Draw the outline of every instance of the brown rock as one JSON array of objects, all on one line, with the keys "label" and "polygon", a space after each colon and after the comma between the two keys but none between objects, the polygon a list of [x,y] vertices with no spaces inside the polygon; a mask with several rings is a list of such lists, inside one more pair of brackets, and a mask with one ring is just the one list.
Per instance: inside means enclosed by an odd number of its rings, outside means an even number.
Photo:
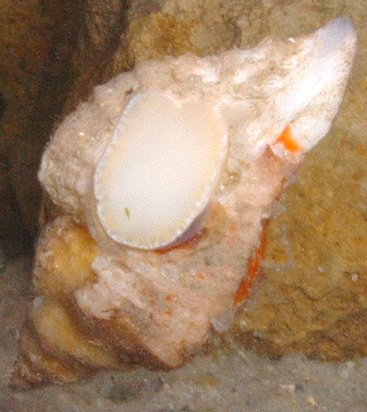
[{"label": "brown rock", "polygon": [[331,137],[325,141],[309,156],[299,174],[297,183],[290,188],[282,203],[283,212],[271,223],[268,235],[269,244],[263,265],[264,276],[255,295],[236,320],[234,327],[248,346],[279,354],[297,350],[313,357],[331,360],[338,360],[359,355],[367,356],[367,223],[365,207],[367,194],[365,186],[367,179],[367,146],[342,130],[334,130]]},{"label": "brown rock", "polygon": [[[0,4],[0,35],[3,46],[0,52],[1,67],[0,88],[6,102],[6,108],[1,126],[6,139],[0,138],[0,156],[6,165],[6,170],[1,168],[0,173],[9,184],[0,186],[0,195],[4,200],[0,206],[0,215],[5,217],[1,221],[14,220],[16,208],[12,206],[15,198],[20,213],[16,213],[16,221],[22,220],[29,233],[35,234],[38,229],[38,219],[41,191],[36,176],[40,157],[57,115],[60,111],[65,99],[73,74],[69,64],[74,43],[76,22],[79,17],[79,2],[68,1],[64,2],[51,1],[42,3],[34,0],[17,2],[5,1]],[[0,224],[0,233],[7,228]],[[13,234],[20,233],[14,229]]]}]

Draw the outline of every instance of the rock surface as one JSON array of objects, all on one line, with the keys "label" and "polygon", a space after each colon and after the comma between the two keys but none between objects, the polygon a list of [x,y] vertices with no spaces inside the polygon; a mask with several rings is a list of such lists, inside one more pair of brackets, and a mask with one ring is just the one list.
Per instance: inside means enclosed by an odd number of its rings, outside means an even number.
[{"label": "rock surface", "polygon": [[345,130],[338,128],[333,131],[329,139],[324,142],[310,155],[298,176],[297,183],[289,189],[282,202],[279,216],[269,225],[268,246],[263,264],[263,280],[259,282],[258,289],[236,320],[234,327],[246,347],[251,346],[275,355],[293,351],[302,352],[311,357],[332,360],[339,360],[360,355],[367,356],[367,251],[366,191],[367,168],[366,145],[350,135]]},{"label": "rock surface", "polygon": [[66,1],[61,3],[56,1],[22,0],[15,3],[11,1],[2,1],[0,5],[0,36],[2,43],[0,54],[0,89],[6,105],[1,123],[0,140],[0,193],[2,200],[0,207],[0,236],[23,236],[27,232],[34,235],[37,231],[41,191],[36,177],[40,156],[56,118],[63,105],[74,74],[70,61],[74,47],[77,22],[80,15],[80,2]]}]

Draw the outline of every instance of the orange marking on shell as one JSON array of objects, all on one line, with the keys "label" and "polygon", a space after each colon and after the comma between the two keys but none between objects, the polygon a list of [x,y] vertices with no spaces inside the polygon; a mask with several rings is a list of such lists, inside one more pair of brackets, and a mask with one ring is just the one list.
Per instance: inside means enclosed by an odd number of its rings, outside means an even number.
[{"label": "orange marking on shell", "polygon": [[181,250],[191,250],[197,243],[201,238],[203,233],[199,232],[196,235],[182,243],[176,244],[172,246],[166,246],[166,247],[154,250],[155,253],[159,255],[164,255],[172,251]]},{"label": "orange marking on shell", "polygon": [[166,295],[165,300],[168,302],[172,302],[174,300],[174,296],[170,293]]},{"label": "orange marking on shell", "polygon": [[202,280],[206,280],[207,279],[207,275],[206,274],[202,272],[198,272],[196,275],[198,279]]},{"label": "orange marking on shell", "polygon": [[301,152],[302,148],[293,137],[290,125],[287,125],[283,131],[278,137],[276,141],[276,143],[282,143],[285,149],[290,152],[293,153]]},{"label": "orange marking on shell", "polygon": [[249,258],[248,265],[248,278],[243,280],[240,285],[234,297],[235,304],[239,305],[243,303],[247,299],[256,280],[260,276],[261,272],[261,262],[265,253],[267,241],[266,236],[267,229],[268,225],[268,221],[264,221],[263,224],[262,231],[260,239],[260,244],[254,254]]}]

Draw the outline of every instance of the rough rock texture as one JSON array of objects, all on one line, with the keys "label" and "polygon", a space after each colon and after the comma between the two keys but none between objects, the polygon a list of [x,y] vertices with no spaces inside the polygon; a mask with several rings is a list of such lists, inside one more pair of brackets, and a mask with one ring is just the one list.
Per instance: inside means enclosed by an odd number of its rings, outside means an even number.
[{"label": "rough rock texture", "polygon": [[[365,137],[366,121],[364,111],[367,101],[365,70],[367,63],[367,30],[365,23],[367,13],[363,1],[347,4],[341,0],[320,1],[316,0],[286,1],[192,1],[182,2],[171,0],[153,2],[141,1],[131,2],[125,19],[126,29],[120,24],[113,47],[103,58],[96,59],[98,64],[81,77],[69,94],[69,102],[75,102],[85,95],[85,85],[97,84],[141,59],[165,54],[167,49],[173,54],[179,54],[188,50],[201,54],[211,53],[234,45],[245,46],[253,44],[266,35],[294,36],[300,32],[311,31],[332,18],[341,14],[351,17],[359,33],[359,48],[356,64],[344,106],[328,139],[318,146],[303,166],[297,183],[291,187],[279,206],[279,216],[271,224],[268,235],[268,250],[264,263],[264,278],[234,325],[233,333],[247,348],[252,347],[269,354],[278,355],[288,351],[302,351],[311,356],[327,359],[337,359],[366,354],[367,305],[366,216],[367,146]],[[78,67],[83,58],[79,51],[74,60],[74,67]],[[102,26],[103,38],[112,38],[103,32]],[[92,38],[87,30],[86,39]],[[320,158],[326,162],[322,168]]]},{"label": "rough rock texture", "polygon": [[[278,216],[270,225],[268,237],[269,243],[263,266],[264,277],[252,299],[240,314],[234,327],[245,345],[277,356],[290,351],[300,351],[312,357],[335,360],[367,354],[367,221],[366,217],[367,145],[365,130],[367,124],[363,109],[367,104],[365,69],[367,62],[366,44],[367,32],[363,22],[367,14],[361,3],[355,3],[342,11],[351,16],[359,32],[359,46],[356,64],[344,105],[329,136],[309,156],[303,165],[295,185],[291,186],[282,200]],[[291,2],[285,7],[275,7],[270,11],[269,22],[271,29],[289,36],[292,29],[296,31],[337,13],[343,9],[343,2],[333,1],[326,7],[317,2],[301,1]]]},{"label": "rough rock texture", "polygon": [[[282,203],[280,214],[270,225],[268,237],[269,243],[263,264],[264,278],[252,300],[242,311],[234,326],[245,344],[278,355],[291,351],[300,351],[312,357],[337,360],[358,355],[367,356],[367,233],[366,206],[367,158],[366,145],[350,136],[342,129],[337,128],[327,141],[323,142],[306,161],[295,185],[290,188]],[[317,186],[315,182],[323,185],[323,189]]]},{"label": "rough rock texture", "polygon": [[74,73],[69,63],[74,46],[77,23],[80,16],[80,1],[66,1],[61,3],[57,1],[23,0],[18,2],[2,1],[0,5],[0,36],[2,44],[0,51],[0,89],[6,105],[3,119],[1,119],[0,142],[0,195],[2,199],[0,207],[0,236],[22,236],[26,232],[34,234],[38,231],[38,218],[41,193],[36,177],[40,155],[57,115],[61,110]]}]

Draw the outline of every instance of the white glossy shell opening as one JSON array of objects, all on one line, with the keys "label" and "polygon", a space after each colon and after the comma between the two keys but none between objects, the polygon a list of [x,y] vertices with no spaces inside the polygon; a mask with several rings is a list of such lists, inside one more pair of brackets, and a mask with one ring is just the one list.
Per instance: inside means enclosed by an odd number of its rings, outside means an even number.
[{"label": "white glossy shell opening", "polygon": [[94,178],[94,190],[97,203],[97,214],[103,228],[112,239],[121,244],[144,249],[154,249],[163,247],[175,241],[205,208],[217,184],[227,152],[227,132],[224,122],[212,103],[188,103],[180,104],[163,92],[156,90],[152,90],[141,93],[133,98],[127,106],[111,140],[97,166]]}]

